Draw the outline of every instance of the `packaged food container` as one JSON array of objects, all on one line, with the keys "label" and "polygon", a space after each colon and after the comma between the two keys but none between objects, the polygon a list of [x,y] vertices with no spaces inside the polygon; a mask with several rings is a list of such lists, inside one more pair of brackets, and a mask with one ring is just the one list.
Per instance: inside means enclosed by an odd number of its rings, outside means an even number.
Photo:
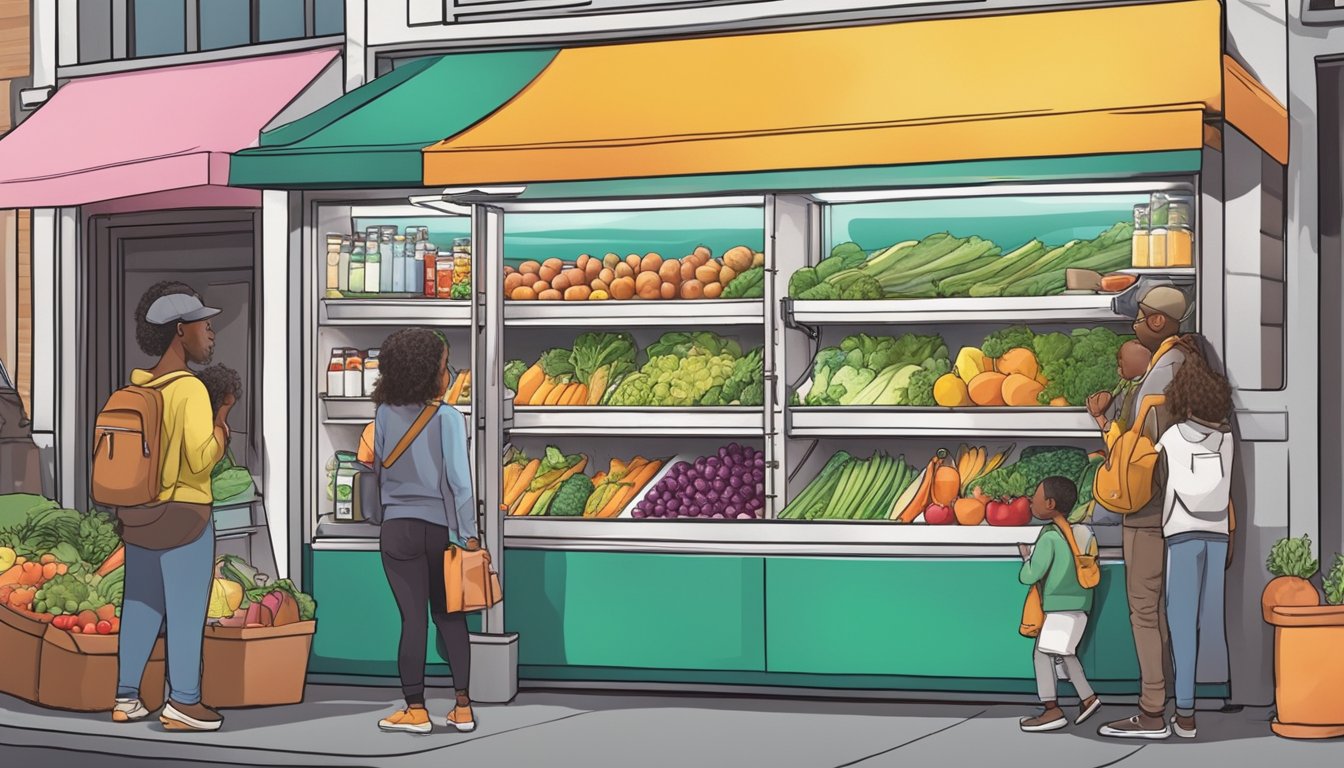
[{"label": "packaged food container", "polygon": [[345,351],[340,348],[334,348],[331,353],[327,375],[327,397],[345,397]]},{"label": "packaged food container", "polygon": [[378,380],[380,374],[379,359],[379,349],[369,349],[365,355],[363,365],[363,389],[366,396],[371,396]]},{"label": "packaged food container", "polygon": [[365,278],[366,260],[365,243],[363,239],[356,238],[354,242],[350,256],[349,273],[347,279],[348,292],[357,294],[365,292]]},{"label": "packaged food container", "polygon": [[1193,267],[1194,237],[1192,229],[1186,226],[1170,226],[1167,231],[1167,266],[1171,268],[1188,268]]},{"label": "packaged food container", "polygon": [[422,268],[423,272],[423,295],[427,298],[435,298],[437,294],[437,248],[431,243],[426,243],[424,251]]},{"label": "packaged food container", "polygon": [[451,299],[452,291],[454,272],[454,257],[450,254],[436,256],[436,296],[440,299]]},{"label": "packaged food container", "polygon": [[345,372],[345,397],[364,397],[363,384],[363,360],[357,349],[347,349],[344,362]]},{"label": "packaged food container", "polygon": [[328,234],[326,238],[325,277],[326,298],[339,298],[341,243],[342,237],[338,234]]},{"label": "packaged food container", "polygon": [[1134,230],[1132,238],[1132,266],[1137,269],[1149,267],[1149,247],[1150,225],[1149,207],[1145,205],[1135,205],[1133,209],[1133,220]]}]

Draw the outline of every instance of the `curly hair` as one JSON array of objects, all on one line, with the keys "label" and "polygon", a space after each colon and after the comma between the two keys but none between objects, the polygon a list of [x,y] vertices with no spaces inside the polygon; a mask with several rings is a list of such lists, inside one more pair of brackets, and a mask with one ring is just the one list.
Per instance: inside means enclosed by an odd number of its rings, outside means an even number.
[{"label": "curly hair", "polygon": [[1230,418],[1233,407],[1231,387],[1227,378],[1211,368],[1205,360],[1197,356],[1187,356],[1165,391],[1166,405],[1174,419],[1183,420],[1191,416],[1204,422],[1219,424]]},{"label": "curly hair", "polygon": [[241,393],[242,383],[239,374],[234,370],[223,365],[217,364],[204,369],[196,374],[209,394],[212,410],[217,413],[222,405],[225,397],[230,394],[236,397]]},{"label": "curly hair", "polygon": [[163,296],[181,294],[197,296],[196,291],[186,284],[175,281],[162,281],[149,288],[142,297],[135,311],[136,335],[137,344],[143,353],[157,358],[167,352],[178,329],[175,323],[161,325],[150,322],[145,318],[151,306]]},{"label": "curly hair", "polygon": [[372,395],[373,402],[378,405],[420,405],[428,403],[441,395],[440,389],[442,368],[440,362],[449,349],[448,341],[441,333],[423,328],[407,328],[394,333],[386,339],[379,351],[379,376]]}]

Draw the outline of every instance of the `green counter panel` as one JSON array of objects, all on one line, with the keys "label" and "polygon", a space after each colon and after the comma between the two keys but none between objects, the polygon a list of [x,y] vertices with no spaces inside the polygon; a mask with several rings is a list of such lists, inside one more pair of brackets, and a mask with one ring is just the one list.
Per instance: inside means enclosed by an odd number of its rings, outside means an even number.
[{"label": "green counter panel", "polygon": [[[318,550],[311,552],[309,583],[317,603],[318,630],[314,638],[310,659],[310,672],[317,674],[359,675],[395,678],[397,648],[400,635],[400,616],[384,574],[379,553],[375,551],[344,551]],[[437,652],[437,632],[431,621],[427,649],[428,674],[438,676],[449,674],[449,667]],[[474,632],[480,627],[480,614],[468,615],[468,626]]]},{"label": "green counter panel", "polygon": [[676,555],[508,550],[505,569],[506,621],[509,631],[519,632],[519,664],[528,665],[764,671],[765,628],[764,617],[764,562],[762,558]]}]

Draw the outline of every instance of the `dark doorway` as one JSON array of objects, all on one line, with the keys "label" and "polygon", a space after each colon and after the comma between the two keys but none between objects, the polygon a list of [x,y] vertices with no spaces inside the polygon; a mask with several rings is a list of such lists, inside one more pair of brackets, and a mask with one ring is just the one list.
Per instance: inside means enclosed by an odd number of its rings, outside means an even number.
[{"label": "dark doorway", "polygon": [[1319,286],[1320,325],[1319,330],[1320,472],[1320,553],[1344,551],[1344,468],[1344,362],[1344,300],[1344,252],[1341,241],[1341,222],[1344,216],[1344,116],[1340,113],[1344,102],[1344,61],[1319,61],[1317,68],[1317,108],[1319,155],[1319,207],[1318,216],[1320,281]]}]

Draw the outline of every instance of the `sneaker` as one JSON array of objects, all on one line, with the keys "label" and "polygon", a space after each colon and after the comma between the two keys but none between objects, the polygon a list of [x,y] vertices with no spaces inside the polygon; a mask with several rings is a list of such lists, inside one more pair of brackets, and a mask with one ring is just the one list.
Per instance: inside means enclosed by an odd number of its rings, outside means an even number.
[{"label": "sneaker", "polygon": [[1025,732],[1045,732],[1065,728],[1068,724],[1068,719],[1058,707],[1045,709],[1043,713],[1034,717],[1026,718],[1021,718],[1019,722],[1021,730]]},{"label": "sneaker", "polygon": [[1141,715],[1136,715],[1127,719],[1106,724],[1099,729],[1099,735],[1114,738],[1158,740],[1166,739],[1172,734],[1165,721],[1158,718],[1147,718]]},{"label": "sneaker", "polygon": [[165,728],[169,730],[216,731],[222,726],[223,718],[215,711],[199,703],[191,705],[182,704],[171,700],[165,706],[160,715],[160,721]]},{"label": "sneaker", "polygon": [[1194,739],[1197,735],[1195,716],[1185,717],[1178,715],[1171,717],[1172,728],[1177,738]]},{"label": "sneaker", "polygon": [[140,699],[129,699],[117,698],[112,713],[112,721],[117,722],[130,722],[139,720],[148,716],[150,712],[143,704]]},{"label": "sneaker", "polygon": [[1098,697],[1094,695],[1080,704],[1080,711],[1078,716],[1073,723],[1081,724],[1098,712],[1102,705]]},{"label": "sneaker", "polygon": [[467,733],[474,731],[476,727],[472,710],[470,706],[462,706],[458,705],[447,716],[447,722],[449,726],[455,728],[458,732]]},{"label": "sneaker", "polygon": [[427,710],[423,707],[409,707],[379,721],[378,725],[381,730],[391,732],[429,733],[433,730]]}]

